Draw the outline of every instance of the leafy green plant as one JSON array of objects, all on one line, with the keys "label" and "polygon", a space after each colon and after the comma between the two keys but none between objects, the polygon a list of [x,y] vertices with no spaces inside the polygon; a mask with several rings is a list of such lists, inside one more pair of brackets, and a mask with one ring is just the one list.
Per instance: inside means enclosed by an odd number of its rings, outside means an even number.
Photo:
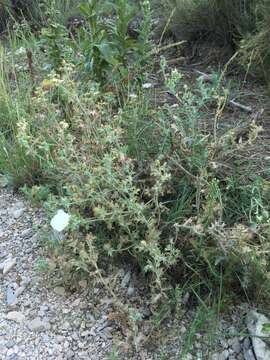
[{"label": "leafy green plant", "polygon": [[68,35],[68,31],[66,26],[56,23],[50,23],[49,27],[41,29],[41,37],[39,43],[40,48],[44,50],[48,59],[49,69],[47,70],[52,70],[59,71],[64,61],[70,61],[74,57],[72,45]]},{"label": "leafy green plant", "polygon": [[49,266],[47,261],[46,260],[46,259],[40,257],[40,258],[37,259],[35,266],[35,270],[42,273],[47,273],[49,270]]},{"label": "leafy green plant", "polygon": [[[150,15],[149,4],[146,0],[143,5],[143,15],[142,26],[140,30],[140,36],[138,40],[131,38],[128,33],[128,29],[129,23],[135,15],[134,8],[129,5],[127,1],[123,0],[118,0],[113,4],[106,2],[102,3],[94,0],[80,5],[80,10],[87,20],[87,25],[82,31],[82,37],[81,48],[84,59],[84,65],[86,73],[91,78],[104,83],[105,79],[109,78],[111,82],[127,81],[129,78],[129,67],[132,70],[130,59],[137,64],[140,64],[150,49],[149,42],[149,37],[151,29],[149,24],[150,20]],[[109,14],[112,16],[110,20],[106,19]],[[133,70],[137,67],[133,65]]]}]

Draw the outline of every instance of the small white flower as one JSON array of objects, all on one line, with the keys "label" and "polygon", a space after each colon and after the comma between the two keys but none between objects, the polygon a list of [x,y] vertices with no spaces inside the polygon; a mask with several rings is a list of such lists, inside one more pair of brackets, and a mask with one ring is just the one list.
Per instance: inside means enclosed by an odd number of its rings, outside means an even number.
[{"label": "small white flower", "polygon": [[56,214],[52,219],[50,223],[50,224],[55,231],[60,232],[62,231],[68,226],[70,218],[70,215],[65,212],[64,210],[60,209],[59,209]]},{"label": "small white flower", "polygon": [[148,89],[156,87],[155,86],[155,84],[151,83],[144,83],[142,86],[143,89]]}]

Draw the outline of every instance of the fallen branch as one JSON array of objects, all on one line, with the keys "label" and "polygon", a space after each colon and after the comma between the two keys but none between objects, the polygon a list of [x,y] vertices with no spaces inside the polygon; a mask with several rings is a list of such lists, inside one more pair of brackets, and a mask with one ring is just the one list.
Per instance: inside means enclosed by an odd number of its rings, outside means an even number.
[{"label": "fallen branch", "polygon": [[208,82],[212,83],[215,80],[216,76],[215,74],[207,74],[201,71],[197,70],[195,70],[195,73],[199,74],[201,79],[202,79],[203,82]]},{"label": "fallen branch", "polygon": [[[241,109],[242,110],[250,113],[253,112],[251,107],[249,106],[244,105],[235,101],[236,100],[231,100],[230,99],[229,104],[233,106]],[[207,74],[203,72],[198,70],[194,70],[196,73],[200,75],[203,81],[208,82],[213,82],[215,76],[211,75],[212,74]]]},{"label": "fallen branch", "polygon": [[246,111],[247,112],[252,112],[252,108],[249,106],[244,105],[237,102],[233,100],[230,100],[229,103],[230,104],[233,106],[234,106],[241,109],[242,110]]},{"label": "fallen branch", "polygon": [[149,55],[156,55],[163,51],[165,51],[174,47],[177,47],[182,45],[186,43],[186,41],[184,40],[182,41],[181,41],[174,43],[159,47],[156,48],[149,53]]}]

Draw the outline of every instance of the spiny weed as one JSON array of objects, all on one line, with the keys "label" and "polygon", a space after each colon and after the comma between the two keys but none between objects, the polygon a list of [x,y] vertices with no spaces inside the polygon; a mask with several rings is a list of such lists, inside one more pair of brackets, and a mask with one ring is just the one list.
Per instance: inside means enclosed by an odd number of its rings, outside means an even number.
[{"label": "spiny weed", "polygon": [[[113,4],[109,2],[91,1],[82,4],[80,8],[86,19],[86,25],[78,31],[77,38],[69,37],[68,30],[54,19],[41,32],[39,39],[31,38],[35,79],[28,68],[19,69],[6,63],[4,48],[0,52],[1,125],[0,171],[13,176],[17,186],[27,184],[29,197],[37,202],[44,201],[49,215],[62,208],[71,215],[64,241],[50,242],[50,248],[66,282],[74,281],[84,274],[102,279],[100,268],[109,259],[120,257],[133,260],[149,280],[154,310],[178,283],[200,284],[197,301],[203,293],[219,294],[221,275],[223,288],[230,293],[252,298],[269,296],[269,182],[262,171],[259,177],[250,173],[250,165],[257,166],[248,158],[243,162],[244,154],[257,144],[259,128],[253,125],[247,129],[247,139],[239,142],[234,131],[218,131],[218,121],[222,115],[229,90],[222,86],[218,73],[213,83],[205,83],[201,78],[189,86],[183,73],[168,67],[165,60],[161,58],[160,73],[166,90],[175,100],[175,106],[167,104],[154,107],[141,85],[151,66],[149,62],[151,10],[147,1],[142,4],[143,19],[139,39],[131,39],[126,33],[129,21],[133,15],[133,8],[121,0]],[[217,109],[211,129],[206,131],[202,124],[209,104]],[[194,330],[202,321],[199,314],[194,324]],[[14,50],[12,57],[14,65],[19,61]],[[22,36],[12,44],[19,46]],[[160,321],[168,309],[161,310]],[[134,327],[140,321],[136,317]],[[192,330],[188,342],[192,341]],[[10,69],[13,78],[9,79]]]}]

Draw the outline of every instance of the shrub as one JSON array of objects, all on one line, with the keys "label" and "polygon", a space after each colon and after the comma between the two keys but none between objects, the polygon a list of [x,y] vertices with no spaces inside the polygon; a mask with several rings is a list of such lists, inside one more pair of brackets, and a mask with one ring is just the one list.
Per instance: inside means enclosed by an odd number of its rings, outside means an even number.
[{"label": "shrub", "polygon": [[[27,183],[29,196],[34,200],[44,201],[49,214],[53,214],[61,207],[72,216],[64,239],[48,235],[54,254],[54,258],[68,280],[85,274],[98,276],[110,257],[130,259],[148,276],[154,294],[165,295],[169,283],[171,287],[177,282],[193,282],[215,290],[219,288],[221,280],[228,291],[244,293],[254,297],[260,295],[269,296],[269,182],[263,173],[267,171],[267,163],[260,176],[255,176],[256,162],[252,162],[246,154],[258,146],[256,141],[261,129],[254,124],[248,129],[244,140],[240,143],[234,128],[222,134],[217,128],[217,123],[226,100],[226,93],[218,76],[213,84],[205,84],[201,78],[191,86],[186,85],[184,76],[175,69],[168,69],[163,59],[159,66],[168,92],[177,100],[177,106],[164,105],[152,106],[140,83],[147,75],[146,71],[136,84],[130,82],[130,74],[149,62],[149,18],[143,22],[144,30],[137,44],[124,37],[130,10],[116,7],[113,11],[125,11],[123,17],[112,18],[109,26],[101,24],[100,17],[87,6],[84,11],[88,17],[89,27],[96,31],[94,44],[87,45],[77,42],[79,53],[74,50],[74,45],[61,24],[53,22],[42,32],[39,43],[32,46],[35,68],[35,76],[30,72],[12,67],[14,81],[7,79],[10,68],[2,55],[1,92],[2,121],[1,127],[0,171],[13,176],[17,185]],[[204,110],[210,105],[217,108],[212,131],[205,131],[203,125]],[[115,67],[126,71],[118,70],[114,88],[108,75]],[[92,36],[86,27],[79,35],[85,40]],[[149,17],[149,4],[145,1],[144,10]],[[122,42],[114,52],[112,43]],[[88,61],[92,70],[86,74]],[[41,46],[45,48],[45,56],[41,51]]]},{"label": "shrub", "polygon": [[257,77],[263,77],[267,80],[269,80],[270,58],[269,38],[270,34],[270,28],[267,14],[268,14],[270,9],[269,2],[265,1],[260,1],[262,2],[258,2],[256,9],[256,13],[254,17],[254,21],[256,24],[256,31],[252,32],[248,32],[241,42],[241,56],[242,62],[246,67],[251,74]]},{"label": "shrub", "polygon": [[174,14],[171,21],[170,27],[176,36],[186,40],[207,39],[218,41],[223,45],[227,43],[233,44],[235,40],[236,40],[244,34],[255,29],[254,14],[256,2],[253,0],[246,1],[228,0],[230,1],[216,0],[212,1],[206,0],[201,0],[197,1],[193,0],[176,0],[174,1],[169,1],[169,8]]},{"label": "shrub", "polygon": [[212,1],[206,0],[174,0],[167,2],[165,9],[169,10],[173,15],[169,25],[169,28],[177,38],[184,39],[189,41],[202,40],[213,41],[222,46],[231,45],[235,51],[240,49],[241,64],[254,75],[268,79],[269,69],[269,47],[268,43],[269,33],[269,24],[267,15],[269,12],[269,2],[265,0],[256,1],[254,0],[243,1],[233,0],[216,0]]},{"label": "shrub", "polygon": [[[182,106],[177,108],[167,107],[153,110],[146,103],[131,99],[121,108],[112,115],[115,100],[110,94],[103,95],[94,87],[82,92],[80,83],[75,81],[74,67],[67,64],[62,70],[62,78],[55,77],[50,90],[41,87],[32,101],[32,108],[38,113],[42,112],[44,120],[31,129],[27,123],[21,124],[18,130],[26,152],[35,159],[40,159],[41,175],[52,190],[45,205],[52,214],[59,208],[63,208],[72,215],[67,240],[58,243],[57,258],[65,274],[80,275],[83,271],[96,270],[108,256],[132,257],[144,272],[151,275],[153,289],[162,293],[169,276],[174,282],[181,273],[182,280],[190,276],[206,283],[211,288],[217,288],[222,274],[225,288],[238,292],[240,288],[252,297],[263,291],[268,292],[267,254],[262,262],[260,252],[268,243],[266,239],[269,219],[269,183],[261,178],[253,178],[247,182],[239,177],[233,178],[238,170],[238,159],[241,149],[229,133],[215,139],[199,130],[198,125],[203,107],[209,102],[215,101],[219,91],[218,87],[206,86],[199,81],[195,91],[181,83],[181,75],[176,71],[169,73],[163,65],[163,69],[168,88],[181,102]],[[230,167],[232,174],[224,177],[223,169],[228,151],[230,155]],[[70,103],[73,109],[63,115],[63,109]],[[143,140],[140,134],[142,128],[144,132]],[[257,241],[261,244],[256,251]],[[242,151],[248,149],[246,143]],[[33,190],[38,195],[38,187]]]},{"label": "shrub", "polygon": [[69,17],[79,12],[78,11],[77,8],[80,2],[80,0],[18,0],[8,0],[0,4],[0,31],[5,31],[8,24],[13,26],[18,22],[27,21],[31,28],[36,30],[39,29],[47,23],[48,18],[56,20],[62,24],[66,24]]}]

